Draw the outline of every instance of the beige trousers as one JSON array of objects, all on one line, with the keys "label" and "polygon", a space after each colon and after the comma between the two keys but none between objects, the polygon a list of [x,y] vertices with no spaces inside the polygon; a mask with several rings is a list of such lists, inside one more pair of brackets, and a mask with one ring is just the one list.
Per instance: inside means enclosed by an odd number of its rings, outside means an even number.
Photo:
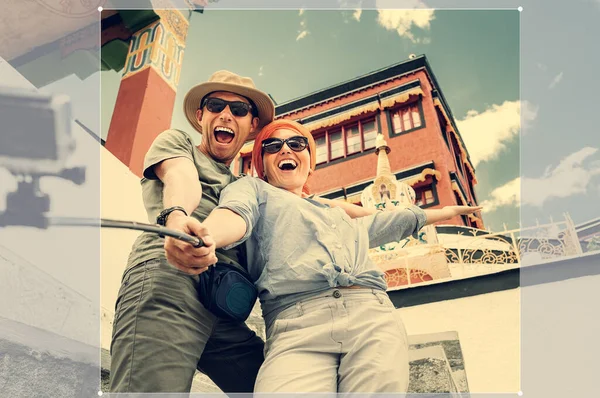
[{"label": "beige trousers", "polygon": [[359,289],[334,289],[282,311],[268,328],[265,349],[266,360],[259,371],[254,393],[269,392],[294,392],[369,393],[406,392],[409,378],[408,351],[406,331],[398,313],[386,293],[379,290],[363,288]]}]

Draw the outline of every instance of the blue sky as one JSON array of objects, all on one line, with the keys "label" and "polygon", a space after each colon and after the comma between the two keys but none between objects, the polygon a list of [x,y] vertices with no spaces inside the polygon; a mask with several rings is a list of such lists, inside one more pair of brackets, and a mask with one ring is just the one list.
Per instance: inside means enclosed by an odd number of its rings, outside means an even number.
[{"label": "blue sky", "polygon": [[[360,12],[353,10],[276,10],[264,11],[206,10],[204,14],[194,14],[191,20],[172,123],[173,127],[190,131],[190,127],[180,108],[186,92],[194,85],[207,79],[215,70],[228,69],[239,74],[252,77],[258,87],[272,95],[280,103],[407,59],[411,53],[426,55],[456,118],[477,170],[480,183],[476,188],[480,202],[487,199],[492,189],[519,176],[518,147],[519,97],[519,12],[515,10],[434,11],[420,10],[398,15],[396,11],[365,10]],[[519,214],[515,206],[486,215],[484,220],[495,231],[505,222],[512,228],[517,228]],[[507,119],[501,127],[487,128],[499,118]],[[399,151],[390,156],[403,156]]]},{"label": "blue sky", "polygon": [[[542,8],[542,2],[506,2],[506,10],[423,10],[403,12],[388,10],[256,10],[246,11],[206,9],[203,14],[194,14],[190,25],[181,77],[171,126],[189,131],[190,127],[180,111],[183,98],[189,87],[205,80],[216,70],[228,69],[253,78],[258,87],[270,93],[279,103],[404,60],[412,53],[426,55],[448,101],[476,168],[479,184],[475,187],[479,201],[485,205],[484,221],[491,230],[500,230],[505,223],[510,229],[518,227],[519,216],[523,225],[561,219],[564,212],[569,212],[576,223],[597,217],[599,165],[597,129],[581,116],[583,112],[594,112],[591,93],[599,84],[586,78],[585,85],[574,83],[585,74],[593,74],[593,62],[582,61],[595,55],[583,50],[588,42],[592,46],[600,5],[597,0],[580,0],[578,8],[560,10]],[[103,73],[104,104],[116,95],[117,74]],[[434,7],[444,3],[413,1],[417,6]],[[570,14],[578,19],[579,24],[564,24],[565,17]],[[473,6],[476,2],[463,1],[456,4],[466,8]],[[525,6],[523,14],[516,11],[517,4]],[[227,0],[222,0],[218,5],[227,6]]]}]

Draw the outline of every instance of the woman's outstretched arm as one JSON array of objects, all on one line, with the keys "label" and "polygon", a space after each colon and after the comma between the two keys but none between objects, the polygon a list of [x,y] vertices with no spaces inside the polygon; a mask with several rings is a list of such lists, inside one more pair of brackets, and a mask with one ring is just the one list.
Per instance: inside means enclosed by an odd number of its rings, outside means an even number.
[{"label": "woman's outstretched arm", "polygon": [[215,208],[209,215],[202,224],[209,231],[209,235],[213,238],[216,248],[223,248],[241,240],[246,235],[247,227],[245,220],[238,214],[231,210],[223,208]]}]

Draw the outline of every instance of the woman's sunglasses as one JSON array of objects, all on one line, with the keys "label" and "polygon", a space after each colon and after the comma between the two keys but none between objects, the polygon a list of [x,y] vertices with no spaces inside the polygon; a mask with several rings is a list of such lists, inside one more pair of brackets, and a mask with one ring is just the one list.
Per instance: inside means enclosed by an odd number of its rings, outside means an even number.
[{"label": "woman's sunglasses", "polygon": [[268,153],[273,154],[279,152],[285,143],[289,148],[295,152],[300,152],[307,148],[308,144],[308,138],[301,136],[295,136],[285,139],[275,138],[271,138],[265,139],[262,143],[262,151]]},{"label": "woman's sunglasses", "polygon": [[220,113],[229,105],[232,115],[239,117],[243,117],[247,115],[253,108],[250,104],[240,101],[228,101],[218,98],[209,97],[209,98],[204,99],[201,105],[201,109],[205,106],[210,112],[215,113]]}]

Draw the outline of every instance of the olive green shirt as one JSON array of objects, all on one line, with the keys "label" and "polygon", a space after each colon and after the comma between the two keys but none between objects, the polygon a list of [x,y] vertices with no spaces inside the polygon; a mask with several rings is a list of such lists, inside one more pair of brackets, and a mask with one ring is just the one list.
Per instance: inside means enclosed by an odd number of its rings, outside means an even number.
[{"label": "olive green shirt", "polygon": [[[162,161],[173,158],[184,157],[193,162],[198,173],[202,189],[202,197],[198,206],[191,215],[202,222],[218,204],[221,191],[229,184],[233,182],[238,178],[231,173],[229,167],[210,158],[199,151],[187,134],[179,130],[171,129],[163,132],[155,140],[145,157],[143,175],[141,182],[143,199],[149,222],[155,223],[157,217],[164,208],[163,203],[163,184],[154,172],[154,166]],[[158,259],[166,261],[164,246],[164,239],[153,233],[143,232],[134,243],[128,261],[127,268],[149,260]],[[246,269],[245,251],[244,245],[228,250],[218,249],[216,253],[219,261],[226,262]]]}]

